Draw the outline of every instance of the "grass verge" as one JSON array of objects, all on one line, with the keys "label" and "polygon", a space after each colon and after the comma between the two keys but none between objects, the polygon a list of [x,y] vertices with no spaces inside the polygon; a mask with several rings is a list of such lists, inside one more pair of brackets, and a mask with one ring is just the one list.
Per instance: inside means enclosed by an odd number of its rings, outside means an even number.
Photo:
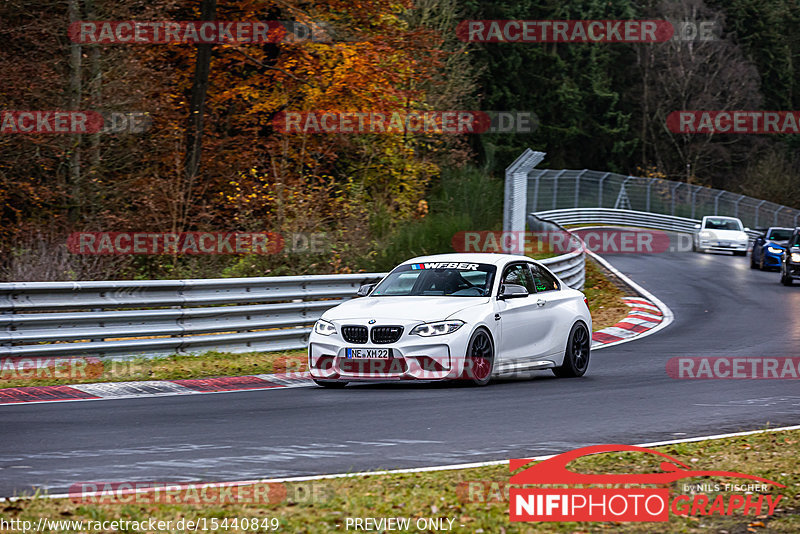
[{"label": "grass verge", "polygon": [[[493,482],[502,489],[510,479],[506,464],[480,468],[420,473],[362,476],[258,487],[249,494],[282,496],[265,504],[219,503],[179,504],[175,500],[190,494],[174,494],[170,501],[126,503],[76,503],[69,499],[36,498],[0,504],[2,518],[36,521],[40,518],[79,520],[121,520],[139,521],[151,518],[167,520],[192,519],[277,518],[282,532],[344,532],[347,517],[396,517],[453,519],[452,532],[498,533],[527,532],[622,532],[626,533],[675,532],[698,533],[712,531],[721,533],[756,532],[797,533],[800,529],[800,511],[797,500],[800,483],[797,466],[800,461],[800,431],[792,430],[665,446],[655,448],[698,470],[736,471],[761,476],[784,484],[787,488],[770,488],[770,493],[784,495],[772,516],[741,515],[723,516],[678,516],[671,513],[668,523],[510,523],[508,517],[509,504],[501,492],[488,499],[484,493],[467,491],[469,481]],[[650,455],[609,453],[582,458],[569,465],[572,471],[600,474],[657,472],[658,467]],[[671,497],[685,492],[684,484],[745,483],[745,480],[704,478],[678,481],[669,485]],[[709,492],[710,501],[717,495]]]},{"label": "grass verge", "polygon": [[611,278],[605,270],[596,262],[587,255],[586,260],[586,275],[584,287],[584,293],[588,300],[593,323],[593,331],[597,331],[615,324],[625,318],[630,309],[621,298],[631,295]]}]

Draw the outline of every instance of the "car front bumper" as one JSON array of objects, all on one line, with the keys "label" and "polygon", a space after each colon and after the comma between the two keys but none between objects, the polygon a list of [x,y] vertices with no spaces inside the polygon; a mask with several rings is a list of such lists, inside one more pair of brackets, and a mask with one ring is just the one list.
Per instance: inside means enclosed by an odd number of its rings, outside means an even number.
[{"label": "car front bumper", "polygon": [[763,263],[765,267],[780,267],[782,260],[782,254],[769,252],[767,249],[763,253]]},{"label": "car front bumper", "polygon": [[748,248],[748,243],[730,242],[712,239],[699,239],[699,248],[704,250],[717,251],[746,252]]},{"label": "car front bumper", "polygon": [[796,279],[800,278],[800,264],[794,263],[786,263],[786,272],[792,279]]},{"label": "car front bumper", "polygon": [[[464,356],[466,352],[469,334],[466,325],[453,334],[429,337],[413,336],[404,333],[397,342],[389,344],[375,344],[371,343],[357,344],[346,342],[338,333],[330,336],[323,336],[313,332],[309,340],[308,364],[311,377],[318,380],[340,380],[344,381],[375,380],[448,380],[457,378],[462,375]],[[388,359],[347,358],[347,348],[368,349],[391,349],[392,357]]]}]

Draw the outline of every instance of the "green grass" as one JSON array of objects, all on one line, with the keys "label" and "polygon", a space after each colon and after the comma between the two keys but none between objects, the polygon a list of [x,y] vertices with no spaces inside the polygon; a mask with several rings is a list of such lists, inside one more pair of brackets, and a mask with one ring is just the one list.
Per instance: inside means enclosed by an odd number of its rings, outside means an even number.
[{"label": "green grass", "polygon": [[621,298],[629,295],[610,281],[595,261],[587,256],[585,267],[586,271],[584,289],[583,291],[589,302],[589,308],[592,316],[593,332],[607,327],[612,326],[626,317],[630,309]]}]

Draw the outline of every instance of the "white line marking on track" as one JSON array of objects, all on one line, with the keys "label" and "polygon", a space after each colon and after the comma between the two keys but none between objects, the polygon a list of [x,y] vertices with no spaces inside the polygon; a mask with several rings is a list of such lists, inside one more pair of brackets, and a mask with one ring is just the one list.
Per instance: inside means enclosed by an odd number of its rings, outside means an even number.
[{"label": "white line marking on track", "polygon": [[[352,477],[441,471],[450,470],[458,470],[508,464],[509,459],[490,461],[402,469],[316,475],[226,482],[213,482],[218,485],[237,486],[271,483],[299,482]],[[708,436],[700,436],[639,444],[635,446],[641,447],[652,447],[711,440],[722,439],[767,433],[795,430],[800,430],[800,425],[714,435]],[[70,494],[55,494],[51,495],[42,495],[37,498],[60,499],[70,498]],[[12,497],[4,498],[0,497],[0,502],[13,502],[19,500],[29,500],[34,497]],[[540,461],[555,457],[558,454],[531,457],[526,459],[533,461]],[[142,490],[147,492],[147,487]]]}]

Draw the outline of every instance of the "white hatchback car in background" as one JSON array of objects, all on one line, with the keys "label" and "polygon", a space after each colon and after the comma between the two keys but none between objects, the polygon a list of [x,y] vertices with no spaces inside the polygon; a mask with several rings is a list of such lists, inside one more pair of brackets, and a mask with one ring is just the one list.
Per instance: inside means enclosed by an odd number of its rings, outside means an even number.
[{"label": "white hatchback car in background", "polygon": [[749,239],[747,232],[750,228],[744,228],[742,222],[738,218],[718,216],[705,216],[700,224],[695,225],[696,234],[694,234],[693,249],[700,252],[708,251],[731,251],[735,255],[743,256],[747,254]]},{"label": "white hatchback car in background", "polygon": [[570,288],[539,262],[523,256],[499,254],[444,254],[411,259],[398,266],[377,284],[362,286],[358,298],[343,303],[325,312],[316,323],[309,340],[308,354],[311,377],[321,386],[340,387],[352,380],[444,380],[465,379],[477,385],[485,385],[493,376],[549,368],[559,377],[578,377],[585,373],[589,363],[592,323],[587,300],[581,292]]}]

